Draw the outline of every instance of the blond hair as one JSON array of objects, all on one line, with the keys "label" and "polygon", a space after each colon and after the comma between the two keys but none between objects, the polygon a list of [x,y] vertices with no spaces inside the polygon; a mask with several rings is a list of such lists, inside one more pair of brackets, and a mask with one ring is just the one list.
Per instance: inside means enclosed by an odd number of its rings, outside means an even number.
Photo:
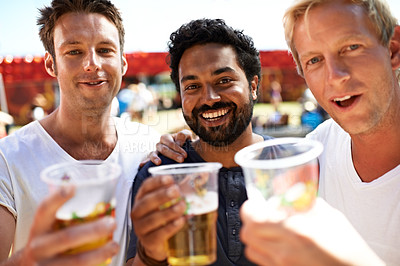
[{"label": "blond hair", "polygon": [[[394,32],[394,30],[397,24],[397,19],[392,14],[385,0],[348,0],[348,2],[363,7],[366,11],[371,22],[372,22],[383,46],[388,46]],[[294,28],[297,21],[302,17],[307,18],[308,14],[312,8],[336,0],[296,0],[292,6],[286,10],[283,19],[285,38],[288,46],[296,63],[298,73],[303,76],[303,70],[300,63],[298,54],[293,39]]]}]

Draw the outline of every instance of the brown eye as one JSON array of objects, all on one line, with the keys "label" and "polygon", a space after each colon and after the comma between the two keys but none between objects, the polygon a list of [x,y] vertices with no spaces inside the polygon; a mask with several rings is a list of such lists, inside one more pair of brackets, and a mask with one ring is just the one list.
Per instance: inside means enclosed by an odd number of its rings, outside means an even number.
[{"label": "brown eye", "polygon": [[76,50],[72,50],[72,51],[67,52],[67,54],[72,55],[76,55],[80,54],[80,51]]},{"label": "brown eye", "polygon": [[222,84],[228,83],[232,81],[232,79],[228,78],[224,78],[220,80],[219,83]]}]

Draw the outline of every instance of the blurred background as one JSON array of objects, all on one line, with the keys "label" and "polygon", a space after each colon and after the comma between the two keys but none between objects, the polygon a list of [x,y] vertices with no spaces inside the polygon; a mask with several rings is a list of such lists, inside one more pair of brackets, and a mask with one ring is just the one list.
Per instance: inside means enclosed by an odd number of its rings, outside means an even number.
[{"label": "blurred background", "polygon": [[[262,70],[262,81],[260,87],[259,100],[255,107],[253,125],[256,132],[277,136],[303,136],[328,117],[318,105],[301,77],[297,74],[294,63],[285,44],[282,25],[282,15],[292,0],[273,1],[269,0],[205,0],[201,1],[189,0],[111,0],[121,10],[126,32],[125,51],[129,66],[118,95],[113,105],[113,114],[130,120],[137,121],[150,125],[161,133],[174,132],[186,127],[180,109],[180,99],[169,76],[169,68],[166,62],[166,49],[170,33],[174,31],[182,24],[198,18],[222,18],[232,27],[240,29],[253,38],[255,45],[260,51]],[[0,0],[2,13],[0,20],[0,137],[10,134],[16,129],[36,119],[40,119],[54,110],[59,104],[59,90],[57,81],[46,73],[43,60],[44,50],[39,40],[36,19],[38,15],[37,9],[49,4],[51,0],[20,0],[16,1]],[[396,17],[400,16],[400,1],[390,0],[389,4]]]}]

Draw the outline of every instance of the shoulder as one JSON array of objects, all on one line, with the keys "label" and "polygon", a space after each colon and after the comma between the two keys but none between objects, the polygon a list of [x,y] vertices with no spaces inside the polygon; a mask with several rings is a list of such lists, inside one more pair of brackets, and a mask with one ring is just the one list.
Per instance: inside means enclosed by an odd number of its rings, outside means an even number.
[{"label": "shoulder", "polygon": [[11,134],[1,139],[0,140],[0,148],[3,153],[11,152],[15,152],[25,146],[30,149],[30,147],[34,146],[41,137],[43,133],[44,129],[42,129],[38,121],[34,121],[22,127]]},{"label": "shoulder", "polygon": [[135,137],[144,137],[159,138],[160,134],[154,129],[147,125],[136,122],[131,121],[128,119],[123,119],[118,117],[114,117],[114,122],[116,126],[117,131],[119,134],[130,135],[135,135]]},{"label": "shoulder", "polygon": [[154,129],[146,125],[117,117],[114,118],[114,119],[118,137],[120,141],[121,149],[126,150],[133,151],[141,153],[146,153],[156,150],[156,145],[160,139],[160,134]]},{"label": "shoulder", "polygon": [[266,140],[273,139],[273,137],[271,136],[265,135],[261,135],[265,141]]},{"label": "shoulder", "polygon": [[343,138],[349,137],[349,135],[332,119],[328,119],[319,125],[316,129],[309,133],[306,137],[312,139],[318,140],[324,143],[331,141],[336,141]]}]

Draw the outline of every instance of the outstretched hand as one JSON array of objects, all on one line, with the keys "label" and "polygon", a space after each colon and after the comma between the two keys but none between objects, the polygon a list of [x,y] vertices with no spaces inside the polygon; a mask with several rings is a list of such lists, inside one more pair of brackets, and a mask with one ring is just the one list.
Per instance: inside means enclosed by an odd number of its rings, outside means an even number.
[{"label": "outstretched hand", "polygon": [[55,265],[59,266],[66,265],[72,265],[76,266],[83,265],[99,265],[116,254],[119,248],[117,243],[110,241],[105,245],[95,250],[69,255],[62,254],[72,248],[80,246],[87,243],[106,238],[115,230],[116,226],[114,218],[110,217],[105,217],[96,221],[66,228],[58,231],[53,230],[57,209],[61,207],[64,203],[74,195],[74,188],[68,187],[56,191],[45,198],[38,208],[31,228],[29,238],[25,248],[13,255],[1,265],[22,265],[26,266],[41,265]]},{"label": "outstretched hand", "polygon": [[369,247],[344,216],[343,214],[330,206],[322,199],[318,198],[316,203],[312,209],[308,212],[296,214],[288,217],[284,217],[275,209],[267,207],[261,210],[269,215],[260,216],[260,206],[253,201],[249,200],[244,203],[241,208],[241,217],[243,225],[240,235],[241,239],[246,246],[245,253],[249,260],[261,265],[385,265]]}]

